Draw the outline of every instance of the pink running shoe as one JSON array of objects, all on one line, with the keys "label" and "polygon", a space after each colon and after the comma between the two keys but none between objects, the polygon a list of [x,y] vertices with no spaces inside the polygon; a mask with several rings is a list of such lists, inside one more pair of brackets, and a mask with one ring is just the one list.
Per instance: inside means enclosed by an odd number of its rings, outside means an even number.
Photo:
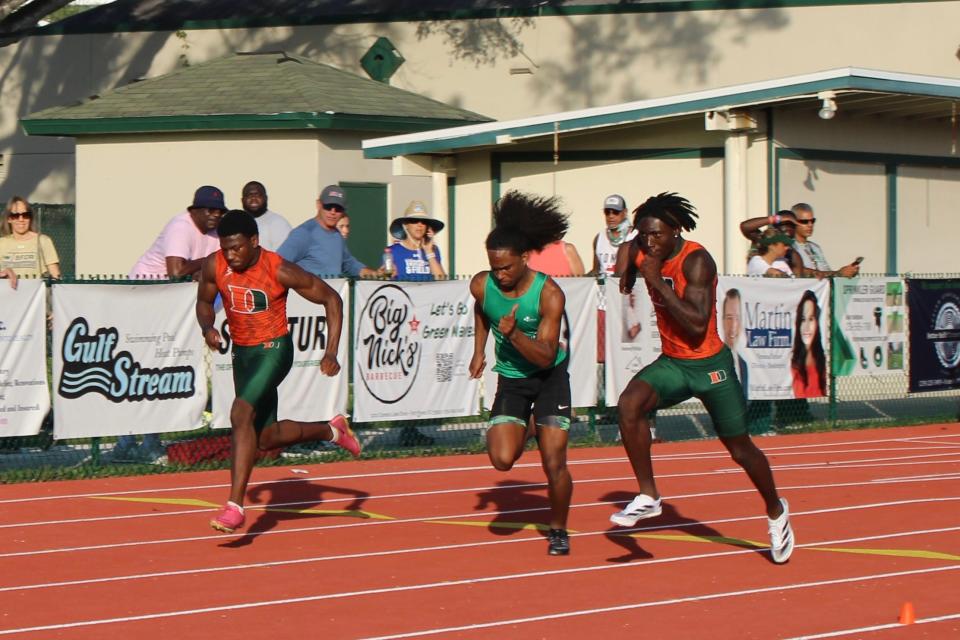
[{"label": "pink running shoe", "polygon": [[232,533],[244,524],[245,516],[236,506],[231,503],[227,503],[215,518],[210,520],[210,524],[212,528],[228,534]]},{"label": "pink running shoe", "polygon": [[346,450],[356,459],[360,456],[362,447],[359,441],[350,427],[345,416],[338,415],[329,422],[331,429],[335,430],[337,434],[337,439],[335,444]]}]

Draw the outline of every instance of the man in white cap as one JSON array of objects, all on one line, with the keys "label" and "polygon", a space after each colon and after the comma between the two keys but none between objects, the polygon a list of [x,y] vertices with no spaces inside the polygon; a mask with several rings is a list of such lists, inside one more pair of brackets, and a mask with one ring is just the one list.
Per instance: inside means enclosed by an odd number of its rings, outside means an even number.
[{"label": "man in white cap", "polygon": [[632,228],[627,215],[627,206],[623,196],[616,194],[611,194],[604,199],[603,206],[603,213],[605,221],[604,231],[596,235],[593,243],[594,253],[591,274],[600,274],[613,275],[615,266],[618,248],[623,242],[630,240],[636,235],[636,231]]},{"label": "man in white cap", "polygon": [[394,280],[428,280],[445,278],[446,274],[442,266],[439,248],[433,243],[433,236],[444,228],[444,223],[431,217],[423,203],[419,201],[412,201],[402,215],[393,220],[390,226],[390,235],[399,241],[387,248],[391,255],[395,268]]}]

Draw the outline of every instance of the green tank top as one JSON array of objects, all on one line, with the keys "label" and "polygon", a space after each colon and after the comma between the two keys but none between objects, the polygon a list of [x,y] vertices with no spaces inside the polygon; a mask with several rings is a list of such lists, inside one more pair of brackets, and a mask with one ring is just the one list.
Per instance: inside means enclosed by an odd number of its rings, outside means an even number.
[{"label": "green tank top", "polygon": [[[534,281],[524,294],[515,298],[504,296],[496,284],[492,275],[488,273],[484,293],[483,312],[489,320],[495,340],[496,362],[492,370],[508,378],[525,378],[542,369],[528,361],[498,329],[499,320],[505,315],[509,314],[514,305],[519,305],[515,315],[518,330],[532,339],[536,338],[541,318],[539,309],[541,292],[548,276],[542,273],[535,272]],[[552,366],[557,366],[567,355],[561,344],[557,351],[556,358]]]}]

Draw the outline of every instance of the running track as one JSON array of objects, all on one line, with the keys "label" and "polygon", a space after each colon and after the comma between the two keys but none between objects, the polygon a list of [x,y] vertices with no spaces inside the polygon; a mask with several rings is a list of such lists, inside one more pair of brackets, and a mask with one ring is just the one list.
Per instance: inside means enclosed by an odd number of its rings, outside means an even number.
[{"label": "running track", "polygon": [[[549,517],[537,452],[527,452],[515,469],[505,475],[490,469],[484,455],[366,461],[255,470],[245,531],[231,536],[214,533],[206,523],[226,495],[226,471],[0,486],[0,637],[87,639],[185,640],[195,638],[708,638],[942,638],[960,635],[960,429],[953,424],[761,438],[782,492],[790,502],[799,544],[787,566],[772,565],[766,552],[766,528],[759,497],[714,440],[656,445],[655,465],[665,502],[664,515],[630,531],[610,527],[607,516],[633,496],[635,483],[621,448],[576,449],[569,452],[575,488],[570,520],[572,555],[549,558],[540,525]],[[901,626],[896,619],[905,600],[915,604],[917,623]]]}]

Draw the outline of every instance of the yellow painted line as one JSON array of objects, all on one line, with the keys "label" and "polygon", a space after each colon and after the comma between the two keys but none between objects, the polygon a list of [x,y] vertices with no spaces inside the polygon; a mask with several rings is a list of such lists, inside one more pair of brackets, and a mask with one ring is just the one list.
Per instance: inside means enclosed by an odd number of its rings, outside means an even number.
[{"label": "yellow painted line", "polygon": [[[467,526],[489,528],[500,528],[516,530],[526,530],[549,531],[549,525],[534,523],[512,522],[471,521],[455,521],[433,520],[426,520],[427,523],[462,526]],[[568,533],[576,533],[575,530],[569,529]]]},{"label": "yellow painted line", "polygon": [[94,499],[154,504],[205,507],[218,508],[223,505],[196,499],[186,498],[168,498],[146,497],[105,496],[89,496]]},{"label": "yellow painted line", "polygon": [[[803,549],[813,551],[895,557],[960,561],[960,556],[936,551],[903,549],[840,548],[836,547],[803,547]],[[743,539],[720,536],[697,536],[686,534],[621,534],[629,537],[660,540],[709,543],[719,543],[750,548],[768,548],[769,544]]]},{"label": "yellow painted line", "polygon": [[933,551],[923,550],[893,549],[839,548],[813,547],[809,549],[815,551],[824,551],[840,553],[845,553],[899,557],[914,558],[960,561],[960,556]]},{"label": "yellow painted line", "polygon": [[310,509],[293,509],[266,507],[264,511],[312,515],[333,516],[341,516],[354,517],[364,519],[387,520],[394,520],[395,518],[386,515],[360,510],[332,510]]}]

